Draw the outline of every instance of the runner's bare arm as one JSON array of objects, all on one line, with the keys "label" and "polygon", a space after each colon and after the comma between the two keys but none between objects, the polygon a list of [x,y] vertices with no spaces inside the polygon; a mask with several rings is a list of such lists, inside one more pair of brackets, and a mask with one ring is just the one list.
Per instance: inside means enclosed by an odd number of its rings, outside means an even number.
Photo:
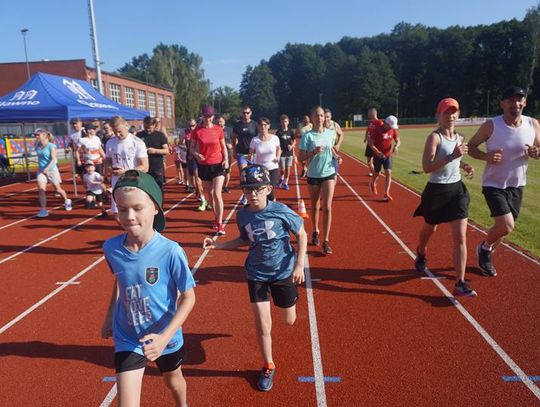
[{"label": "runner's bare arm", "polygon": [[468,143],[468,154],[477,159],[488,161],[488,153],[480,150],[478,146],[483,143],[487,141],[491,135],[493,131],[493,122],[489,119],[487,122],[483,123],[475,134]]}]

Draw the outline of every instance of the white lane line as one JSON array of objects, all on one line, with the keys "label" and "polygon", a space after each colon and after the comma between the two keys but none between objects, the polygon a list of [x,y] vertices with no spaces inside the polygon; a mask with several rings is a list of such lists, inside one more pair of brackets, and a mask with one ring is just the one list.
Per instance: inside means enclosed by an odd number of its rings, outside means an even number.
[{"label": "white lane line", "polygon": [[0,335],[12,326],[24,318],[40,306],[56,295],[81,277],[102,261],[104,260],[104,255],[69,280],[53,291],[36,303],[12,320],[0,328]]},{"label": "white lane line", "polygon": [[0,261],[0,265],[7,261],[11,260],[16,257],[22,254],[27,252],[36,247],[38,247],[45,243],[58,237],[80,226],[81,226],[98,217],[102,214],[98,214],[93,216],[69,228],[55,234],[46,239],[43,240],[37,243],[11,255],[1,260]]},{"label": "white lane line", "polygon": [[108,393],[105,398],[100,405],[100,407],[107,407],[111,405],[117,394],[117,387],[116,383],[112,386],[111,390]]},{"label": "white lane line", "polygon": [[[502,348],[474,318],[457,300],[435,276],[429,270],[425,273],[432,278],[431,280],[473,327],[484,339],[507,365],[522,381],[531,392],[540,400],[540,390],[534,383]],[[360,202],[371,214],[388,232],[394,239],[409,255],[414,260],[415,255],[384,221],[378,215],[363,199],[341,175],[338,176],[341,180],[357,198]]]},{"label": "white lane line", "polygon": [[[523,252],[509,244],[503,241],[501,244],[508,249],[530,261],[540,266],[540,260],[537,259]],[[404,189],[416,196],[420,197],[421,195],[400,182],[393,179],[392,182],[395,183]],[[474,224],[469,222],[468,226],[480,232],[485,235],[487,235],[487,232]],[[343,153],[353,160],[357,162],[367,168],[367,165],[363,162],[357,158],[347,153]]]},{"label": "white lane line", "polygon": [[[30,219],[37,218],[37,214],[30,216],[11,223],[4,225],[0,227],[0,230],[10,227]],[[65,207],[64,206],[63,204],[52,208],[49,211],[49,213],[55,210],[56,210],[60,209]],[[71,202],[74,204],[80,201],[82,201],[82,199],[75,199]]]},{"label": "white lane line", "polygon": [[325,389],[325,383],[323,371],[322,360],[319,338],[313,290],[308,257],[306,253],[305,260],[305,274],[306,294],[308,305],[308,309],[313,361],[314,376],[315,380],[317,404],[318,407],[326,407],[327,403]]},{"label": "white lane line", "polygon": [[[305,261],[305,274],[306,294],[308,305],[308,311],[312,352],[314,375],[316,391],[317,407],[327,407],[327,402],[325,388],[325,383],[318,330],[312,282],[309,263],[308,256],[306,252]],[[294,175],[296,183],[296,191],[299,205],[301,197],[298,174],[297,173],[297,167],[295,164],[294,169]]]}]

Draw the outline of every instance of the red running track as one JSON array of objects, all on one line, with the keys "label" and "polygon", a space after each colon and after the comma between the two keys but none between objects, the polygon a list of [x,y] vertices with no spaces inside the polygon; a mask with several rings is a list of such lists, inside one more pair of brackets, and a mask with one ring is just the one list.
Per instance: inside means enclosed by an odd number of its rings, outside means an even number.
[{"label": "red running track", "polygon": [[[261,362],[256,344],[243,267],[245,250],[204,252],[200,242],[211,233],[211,213],[195,213],[196,201],[171,182],[167,185],[164,208],[168,210],[166,236],[179,242],[186,250],[197,281],[197,303],[185,326],[189,355],[183,368],[187,379],[189,406],[310,406],[449,405],[532,406],[540,403],[537,377],[540,373],[539,327],[540,309],[538,298],[540,264],[504,246],[495,254],[499,277],[483,278],[475,266],[474,246],[482,240],[482,232],[470,227],[468,277],[479,297],[455,300],[450,294],[455,280],[451,265],[451,242],[449,228],[442,226],[430,244],[429,267],[437,279],[424,278],[413,270],[412,257],[420,221],[411,217],[419,197],[399,185],[393,185],[394,202],[385,203],[368,195],[366,169],[362,163],[347,157],[341,169],[334,202],[334,223],[330,240],[335,254],[324,258],[314,246],[308,247],[308,281],[300,290],[297,323],[292,327],[281,325],[279,312],[274,312],[274,356],[277,366],[275,386],[268,394],[257,391],[255,385]],[[100,339],[100,329],[113,279],[102,259],[101,246],[103,240],[120,232],[113,219],[92,218],[96,213],[79,207],[68,213],[58,208],[46,219],[28,218],[37,212],[36,191],[25,191],[34,185],[22,183],[0,189],[0,273],[3,283],[0,287],[0,405],[43,406],[95,406],[116,404],[111,342]],[[170,397],[155,367],[148,368],[143,387],[142,405],[171,405]],[[240,192],[226,193],[227,239],[236,237],[235,208]],[[295,207],[298,198],[296,189],[278,191],[278,199]],[[307,189],[302,179],[298,190],[309,207]],[[60,205],[58,198],[51,197],[50,205]],[[307,220],[306,231],[313,229]]]}]

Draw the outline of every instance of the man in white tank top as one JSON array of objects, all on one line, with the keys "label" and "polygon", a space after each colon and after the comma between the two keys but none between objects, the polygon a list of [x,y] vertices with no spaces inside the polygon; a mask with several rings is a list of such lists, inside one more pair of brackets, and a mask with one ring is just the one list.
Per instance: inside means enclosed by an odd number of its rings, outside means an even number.
[{"label": "man in white tank top", "polygon": [[[526,174],[529,157],[538,160],[540,151],[540,125],[536,119],[521,114],[526,105],[526,92],[520,87],[512,86],[502,93],[500,104],[503,114],[485,122],[469,142],[469,154],[475,158],[486,161],[483,178],[482,190],[495,223],[488,231],[486,240],[477,247],[478,265],[484,275],[494,277],[497,273],[492,263],[492,257],[493,251],[502,239],[512,231],[519,213],[522,199],[523,189],[526,184]],[[478,147],[482,143],[486,143],[486,151],[481,151]]]}]

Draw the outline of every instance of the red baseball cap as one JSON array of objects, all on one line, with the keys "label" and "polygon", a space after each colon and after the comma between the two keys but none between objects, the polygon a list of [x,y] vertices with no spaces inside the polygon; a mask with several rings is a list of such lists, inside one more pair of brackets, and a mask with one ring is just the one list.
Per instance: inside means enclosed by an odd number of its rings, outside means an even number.
[{"label": "red baseball cap", "polygon": [[453,107],[457,109],[455,110],[459,110],[459,104],[457,100],[452,98],[443,98],[439,103],[437,107],[437,113],[441,113],[447,111],[449,107]]}]

